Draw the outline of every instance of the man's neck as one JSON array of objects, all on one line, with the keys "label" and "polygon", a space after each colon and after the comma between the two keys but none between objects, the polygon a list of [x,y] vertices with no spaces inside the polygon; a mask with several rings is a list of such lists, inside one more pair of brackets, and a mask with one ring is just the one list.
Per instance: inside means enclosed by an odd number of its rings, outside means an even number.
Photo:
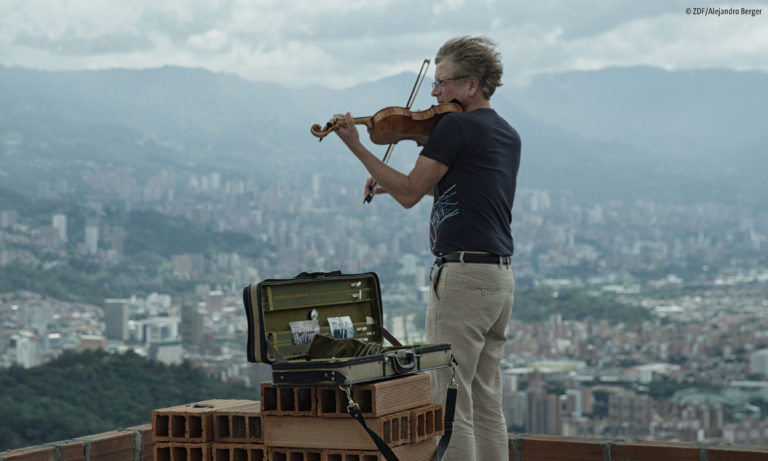
[{"label": "man's neck", "polygon": [[483,98],[479,98],[481,99],[475,100],[465,101],[463,105],[464,112],[470,112],[479,109],[491,109],[490,101]]}]

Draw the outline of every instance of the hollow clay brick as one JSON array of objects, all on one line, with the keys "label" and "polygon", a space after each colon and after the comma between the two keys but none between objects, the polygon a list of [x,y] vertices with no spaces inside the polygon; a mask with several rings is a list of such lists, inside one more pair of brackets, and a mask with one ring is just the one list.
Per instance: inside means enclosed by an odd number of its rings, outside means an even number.
[{"label": "hollow clay brick", "polygon": [[213,416],[215,412],[253,402],[248,400],[237,400],[215,399],[156,410],[152,411],[152,427],[154,441],[159,442],[173,441],[178,442],[208,442],[213,440]]},{"label": "hollow clay brick", "polygon": [[263,427],[260,401],[251,401],[242,405],[225,409],[215,411],[214,416],[214,442],[247,443],[259,443],[263,442]]},{"label": "hollow clay brick", "polygon": [[[405,410],[411,409],[431,403],[430,377],[427,373],[408,376],[365,384],[352,385],[352,398],[358,404],[365,418],[383,416]],[[317,416],[349,418],[347,410],[348,400],[346,393],[337,387],[321,386],[316,389],[317,395]]]}]

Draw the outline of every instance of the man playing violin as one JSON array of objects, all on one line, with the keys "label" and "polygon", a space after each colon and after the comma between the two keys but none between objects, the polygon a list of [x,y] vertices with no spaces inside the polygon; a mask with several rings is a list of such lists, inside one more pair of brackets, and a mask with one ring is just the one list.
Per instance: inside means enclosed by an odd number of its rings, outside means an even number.
[{"label": "man playing violin", "polygon": [[[456,371],[458,393],[452,438],[443,459],[447,461],[462,460],[495,461],[508,459],[506,423],[502,411],[502,390],[500,364],[506,339],[506,328],[513,304],[515,283],[509,261],[514,249],[510,226],[522,145],[518,133],[490,107],[490,97],[501,83],[502,63],[494,43],[486,37],[465,37],[449,39],[437,52],[435,78],[432,93],[438,103],[459,102],[465,111],[445,114],[438,123],[410,172],[405,174],[389,166],[362,146],[351,114],[337,115],[346,121],[336,132],[349,149],[357,156],[372,176],[366,183],[366,196],[374,179],[380,186],[376,193],[388,193],[405,208],[410,208],[427,195],[434,196],[430,224],[430,246],[435,257],[426,318],[426,338],[429,343],[451,343],[453,353],[459,365]],[[432,396],[439,401],[451,379],[451,370],[442,369],[432,373]]]}]

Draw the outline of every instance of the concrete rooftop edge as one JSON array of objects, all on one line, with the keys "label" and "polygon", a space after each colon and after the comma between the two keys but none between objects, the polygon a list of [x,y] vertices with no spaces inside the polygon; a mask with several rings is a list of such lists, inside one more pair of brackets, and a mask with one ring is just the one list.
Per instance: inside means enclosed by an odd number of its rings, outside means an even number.
[{"label": "concrete rooftop edge", "polygon": [[[509,434],[510,461],[637,461],[642,460],[665,461],[763,461],[768,460],[768,446],[735,446],[719,444],[707,444],[559,436],[553,435]],[[150,423],[138,426],[51,443],[0,452],[0,461],[148,461],[153,459],[154,445]]]}]

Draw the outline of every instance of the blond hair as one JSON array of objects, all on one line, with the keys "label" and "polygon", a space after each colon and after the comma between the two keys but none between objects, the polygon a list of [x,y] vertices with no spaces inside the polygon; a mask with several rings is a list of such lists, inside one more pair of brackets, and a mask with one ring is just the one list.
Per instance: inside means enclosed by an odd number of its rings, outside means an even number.
[{"label": "blond hair", "polygon": [[502,85],[501,78],[503,71],[500,52],[495,50],[496,43],[487,37],[481,36],[476,37],[462,36],[449,39],[438,51],[435,58],[435,63],[439,64],[443,59],[450,59],[454,64],[454,72],[458,75],[465,75],[474,77],[479,80],[485,98],[489,100],[496,88]]}]

